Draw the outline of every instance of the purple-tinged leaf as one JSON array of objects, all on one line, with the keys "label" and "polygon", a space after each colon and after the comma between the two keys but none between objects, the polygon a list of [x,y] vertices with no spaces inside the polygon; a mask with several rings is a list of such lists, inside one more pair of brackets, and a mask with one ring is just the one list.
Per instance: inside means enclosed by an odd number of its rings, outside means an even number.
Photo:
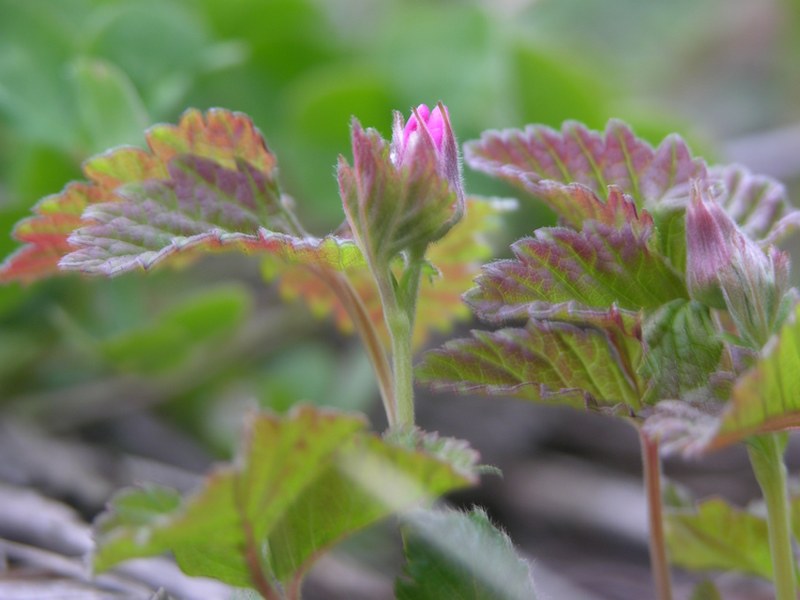
[{"label": "purple-tinged leaf", "polygon": [[636,220],[620,225],[591,221],[584,223],[581,231],[562,227],[538,229],[532,237],[522,239],[511,245],[515,258],[488,263],[477,280],[477,287],[469,291],[464,298],[481,318],[495,323],[524,317],[543,318],[551,314],[552,305],[571,302],[588,307],[598,307],[603,310],[613,305],[625,310],[635,311],[658,307],[676,298],[686,298],[687,292],[681,279],[663,258],[650,250],[649,244],[653,231],[652,220],[644,210]]},{"label": "purple-tinged leaf", "polygon": [[14,232],[15,238],[26,244],[7,259],[0,267],[0,282],[9,281],[31,282],[57,273],[59,260],[74,249],[67,241],[70,234],[83,224],[80,216],[89,205],[118,201],[115,191],[118,187],[128,184],[166,178],[168,163],[179,154],[188,154],[212,160],[225,167],[235,169],[237,161],[243,161],[259,172],[272,177],[276,166],[275,158],[268,149],[261,135],[245,115],[215,108],[205,113],[193,109],[184,113],[177,125],[156,125],[145,134],[150,152],[138,148],[122,147],[88,159],[82,167],[89,183],[71,183],[61,193],[44,198],[34,208],[35,215],[20,222]]},{"label": "purple-tinged leaf", "polygon": [[474,169],[505,180],[533,196],[542,199],[570,226],[579,228],[584,219],[592,218],[591,205],[580,193],[564,188],[569,184],[580,184],[604,201],[608,194],[608,186],[614,185],[633,197],[638,207],[651,209],[663,203],[671,204],[688,193],[688,182],[704,175],[705,167],[703,162],[693,158],[686,144],[676,135],[669,136],[655,149],[640,139],[621,121],[611,120],[604,133],[594,132],[575,122],[566,122],[560,132],[541,126],[529,126],[522,130],[487,131],[479,140],[465,143],[465,161]]},{"label": "purple-tinged leaf", "polygon": [[800,227],[800,211],[790,203],[784,185],[771,177],[754,174],[745,167],[738,165],[713,166],[709,170],[709,181],[719,183],[721,190],[720,195],[715,199],[738,225],[747,236],[765,245],[774,243]]},{"label": "purple-tinged leaf", "polygon": [[69,239],[69,243],[78,249],[61,259],[60,268],[94,274],[115,275],[135,269],[149,269],[178,254],[188,257],[202,250],[234,249],[247,253],[272,253],[280,258],[296,262],[307,261],[321,267],[345,268],[348,264],[360,262],[360,253],[352,241],[330,237],[324,239],[295,237],[265,229],[264,225],[271,222],[278,229],[286,228],[276,187],[273,180],[244,161],[236,161],[237,170],[231,170],[210,160],[195,156],[183,155],[173,159],[169,166],[169,178],[126,185],[116,190],[116,201],[90,205],[83,215],[91,224],[77,230]]},{"label": "purple-tinged leaf", "polygon": [[416,372],[418,379],[437,390],[512,396],[533,401],[561,404],[577,407],[612,409],[623,405],[634,411],[640,407],[644,386],[634,372],[641,357],[641,340],[637,331],[627,332],[618,311],[609,311],[605,323],[579,326],[563,323],[529,321],[525,328],[506,328],[494,332],[472,331],[472,337],[453,340],[436,350],[426,353]]}]

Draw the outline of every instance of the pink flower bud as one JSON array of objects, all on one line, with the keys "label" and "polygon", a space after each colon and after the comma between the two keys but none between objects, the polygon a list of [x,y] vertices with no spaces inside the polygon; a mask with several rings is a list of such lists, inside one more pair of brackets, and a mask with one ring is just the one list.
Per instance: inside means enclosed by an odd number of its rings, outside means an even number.
[{"label": "pink flower bud", "polygon": [[433,163],[438,174],[449,181],[451,188],[457,193],[459,203],[463,203],[463,189],[457,145],[450,123],[448,109],[440,103],[431,110],[425,104],[421,104],[414,110],[406,123],[400,113],[396,112],[394,121],[390,155],[392,163],[399,169],[419,169]]},{"label": "pink flower bud", "polygon": [[441,108],[438,104],[432,112],[425,104],[420,104],[409,119],[403,130],[403,135],[402,146],[404,150],[409,145],[409,140],[413,134],[417,133],[420,127],[420,120],[424,122],[436,148],[441,150],[445,127],[445,123]]},{"label": "pink flower bud", "polygon": [[776,328],[788,286],[788,255],[774,247],[769,247],[766,253],[758,244],[743,233],[733,220],[717,202],[704,196],[705,191],[696,184],[692,190],[692,198],[686,213],[687,264],[686,269],[687,284],[691,297],[713,307],[727,309],[736,324],[742,338],[755,347],[763,345]]},{"label": "pink flower bud", "polygon": [[431,110],[423,104],[414,110],[407,123],[400,113],[395,112],[391,142],[386,142],[375,129],[364,130],[354,119],[352,129],[353,167],[342,157],[339,162],[338,177],[343,204],[350,228],[370,262],[386,266],[401,252],[408,250],[417,254],[431,243],[441,238],[461,218],[464,208],[464,196],[457,146],[446,108],[441,103]]}]

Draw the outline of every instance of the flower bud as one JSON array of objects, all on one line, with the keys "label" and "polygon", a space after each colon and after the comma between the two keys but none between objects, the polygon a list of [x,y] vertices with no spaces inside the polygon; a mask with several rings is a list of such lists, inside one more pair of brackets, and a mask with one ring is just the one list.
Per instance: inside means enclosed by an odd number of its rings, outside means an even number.
[{"label": "flower bud", "polygon": [[441,102],[431,110],[424,103],[414,109],[406,124],[400,112],[395,112],[390,156],[397,169],[409,168],[431,161],[435,161],[437,173],[448,181],[463,204],[463,188],[456,140],[451,127],[447,108]]},{"label": "flower bud", "polygon": [[738,328],[740,337],[754,347],[761,347],[777,327],[782,308],[788,289],[789,256],[771,245],[766,252],[754,241],[745,235],[723,208],[712,199],[705,197],[705,191],[696,184],[692,190],[692,197],[686,213],[687,269],[687,284],[691,298],[716,308],[727,309]]},{"label": "flower bud", "polygon": [[400,113],[395,113],[392,140],[388,143],[373,129],[363,130],[356,120],[352,128],[353,164],[352,168],[342,157],[339,163],[338,174],[341,196],[349,224],[365,255],[374,263],[386,265],[400,252],[411,250],[416,254],[441,237],[459,220],[463,212],[464,198],[457,147],[446,108],[440,103],[431,111],[424,104],[416,108],[406,124]]}]

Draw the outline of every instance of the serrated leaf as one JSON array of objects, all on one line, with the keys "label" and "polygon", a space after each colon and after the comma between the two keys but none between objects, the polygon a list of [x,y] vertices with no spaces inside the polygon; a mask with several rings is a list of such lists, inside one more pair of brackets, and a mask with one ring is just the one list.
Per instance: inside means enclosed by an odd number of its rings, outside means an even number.
[{"label": "serrated leaf", "polygon": [[483,393],[516,397],[532,401],[562,404],[580,408],[611,409],[624,405],[634,410],[639,409],[643,388],[635,373],[635,366],[641,358],[641,344],[637,332],[626,331],[620,315],[611,310],[604,323],[577,325],[565,323],[529,321],[525,328],[506,328],[494,332],[472,331],[472,337],[452,340],[439,349],[426,353],[416,372],[417,378],[435,389],[468,393]]},{"label": "serrated leaf", "polygon": [[256,587],[265,580],[295,586],[316,557],[336,541],[403,507],[473,482],[476,478],[424,453],[411,451],[385,442],[364,430],[366,424],[362,418],[308,407],[297,407],[286,418],[254,413],[241,451],[234,465],[219,467],[208,477],[203,487],[176,507],[173,495],[160,491],[155,503],[152,491],[126,492],[98,522],[98,546],[94,566],[100,572],[125,559],[172,551],[185,573],[218,578],[232,585]]},{"label": "serrated leaf", "polygon": [[588,130],[580,123],[569,121],[564,124],[560,132],[543,126],[529,126],[522,130],[486,131],[479,140],[466,143],[464,151],[467,164],[474,169],[505,180],[533,196],[542,199],[570,226],[579,228],[584,219],[592,217],[585,211],[593,205],[578,196],[575,191],[569,191],[568,184],[580,184],[603,200],[608,196],[608,186],[613,185],[634,198],[638,207],[652,209],[663,202],[669,204],[688,194],[688,182],[705,174],[703,161],[693,158],[686,144],[676,135],[669,136],[655,149],[640,139],[621,121],[611,120],[603,133]]},{"label": "serrated leaf", "polygon": [[648,388],[644,399],[644,403],[653,403],[665,399],[681,399],[685,394],[707,385],[711,374],[718,370],[723,348],[719,333],[712,320],[709,309],[700,303],[679,299],[668,303],[646,317],[643,327],[643,336],[646,349],[639,372],[643,379],[649,380]]},{"label": "serrated leaf", "polygon": [[800,305],[797,305],[792,316],[776,336],[771,339],[762,351],[762,356],[750,369],[737,379],[732,391],[730,400],[720,419],[711,447],[722,447],[756,434],[781,431],[800,426],[800,345]]},{"label": "serrated leaf", "polygon": [[723,373],[713,373],[708,378],[717,398],[728,399],[727,403],[711,400],[684,402],[663,401],[657,404],[655,412],[647,418],[643,427],[650,435],[661,440],[663,452],[679,451],[688,457],[731,445],[754,435],[788,430],[800,426],[800,401],[796,393],[800,386],[800,370],[797,365],[800,358],[800,305],[797,305],[793,314],[781,330],[762,350],[760,358],[739,376]]},{"label": "serrated leaf", "polygon": [[745,167],[740,165],[711,166],[708,173],[709,180],[718,182],[721,188],[720,194],[716,199],[747,236],[764,244],[773,244],[800,226],[800,211],[791,204],[784,185],[771,177],[755,174]]},{"label": "serrated leaf", "polygon": [[580,231],[562,227],[537,229],[533,237],[520,239],[511,246],[515,258],[487,264],[476,281],[478,285],[464,297],[481,318],[495,323],[527,317],[540,318],[551,311],[551,305],[571,302],[588,307],[606,309],[613,305],[632,311],[656,308],[674,299],[687,297],[687,292],[680,278],[662,257],[650,251],[649,240],[653,233],[652,220],[646,212],[637,220],[616,226],[597,221],[586,221]]},{"label": "serrated leaf", "polygon": [[[426,257],[438,272],[431,276],[423,275],[420,287],[418,305],[425,308],[419,310],[415,320],[414,347],[421,347],[432,331],[446,332],[450,330],[454,321],[468,317],[470,310],[461,302],[461,295],[470,287],[482,261],[491,256],[491,249],[485,239],[498,228],[500,214],[510,209],[510,203],[469,198],[464,218],[452,228],[444,238],[430,246]],[[287,301],[303,300],[314,315],[320,318],[332,315],[339,329],[347,333],[352,332],[353,326],[346,311],[330,288],[310,270],[284,269],[289,260],[281,262],[267,257],[263,271],[268,278],[279,277],[280,294]],[[343,265],[347,277],[359,295],[374,325],[387,341],[389,336],[385,329],[380,298],[372,277],[361,259]]]},{"label": "serrated leaf", "polygon": [[465,600],[535,600],[536,595],[528,564],[516,552],[511,541],[505,533],[493,526],[485,513],[478,508],[466,513],[452,510],[442,511],[415,511],[406,517],[405,553],[407,561],[402,574],[395,582],[395,593],[398,600],[440,600],[446,598]]},{"label": "serrated leaf", "polygon": [[275,157],[267,148],[261,135],[245,115],[215,108],[205,113],[192,109],[183,114],[178,125],[156,125],[145,134],[150,151],[129,147],[119,148],[91,158],[82,166],[89,183],[70,183],[61,193],[44,198],[33,208],[36,215],[20,222],[14,232],[15,237],[25,245],[9,257],[0,267],[0,281],[17,281],[30,282],[56,273],[59,260],[74,249],[67,241],[70,234],[81,225],[80,217],[89,205],[119,201],[115,190],[123,185],[168,177],[167,164],[179,154],[189,154],[214,161],[225,168],[234,169],[237,160],[244,161],[261,173],[272,173],[276,165]]},{"label": "serrated leaf", "polygon": [[772,579],[773,569],[769,545],[768,528],[765,518],[731,506],[720,498],[712,498],[698,504],[695,510],[665,511],[665,529],[667,545],[672,564],[694,570],[709,570],[736,571],[754,575],[767,579]]}]

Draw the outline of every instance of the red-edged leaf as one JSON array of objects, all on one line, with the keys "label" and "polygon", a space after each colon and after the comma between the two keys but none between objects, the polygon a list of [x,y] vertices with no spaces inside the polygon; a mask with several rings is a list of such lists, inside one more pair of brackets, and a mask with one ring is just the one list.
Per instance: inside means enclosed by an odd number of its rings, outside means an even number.
[{"label": "red-edged leaf", "polygon": [[266,587],[275,581],[296,588],[313,562],[325,551],[345,537],[393,513],[476,481],[475,464],[462,452],[455,466],[433,452],[406,448],[367,432],[362,417],[300,406],[281,418],[266,414],[252,414],[241,451],[233,464],[215,468],[198,491],[182,500],[177,493],[161,488],[124,491],[112,500],[108,511],[97,521],[98,548],[93,560],[96,571],[106,570],[123,560],[159,554],[170,549],[186,573],[216,578],[236,586]]},{"label": "red-edged leaf", "polygon": [[[533,237],[524,238],[511,245],[515,258],[493,262],[485,266],[475,288],[466,294],[466,299],[480,317],[493,322],[525,317],[544,318],[552,315],[552,305],[573,302],[576,306],[598,307],[604,310],[613,305],[632,311],[655,308],[674,299],[688,296],[685,287],[680,278],[661,256],[650,251],[650,240],[653,230],[653,220],[646,211],[638,213],[616,192],[609,203],[616,203],[624,217],[613,218],[610,212],[605,213],[605,221],[586,221],[580,231],[563,227],[538,229]],[[629,216],[635,216],[631,221],[623,220]]]},{"label": "red-edged leaf", "polygon": [[45,198],[33,208],[36,215],[19,223],[13,235],[25,245],[0,266],[0,281],[17,281],[30,282],[56,273],[59,260],[74,248],[66,240],[80,224],[81,213],[90,205],[120,200],[114,191],[121,185],[168,177],[168,162],[180,154],[189,154],[212,160],[225,167],[234,168],[237,160],[244,161],[260,173],[273,174],[276,164],[275,157],[269,151],[261,135],[246,115],[213,108],[204,114],[196,110],[189,110],[182,116],[178,125],[156,125],[145,134],[150,151],[134,148],[119,148],[89,159],[84,165],[84,172],[90,182],[69,184],[61,193]]},{"label": "red-edged leaf", "polygon": [[610,408],[625,405],[634,410],[638,409],[644,388],[635,374],[635,366],[640,360],[642,347],[639,330],[628,332],[619,314],[612,310],[594,325],[576,325],[564,323],[530,321],[525,328],[506,328],[494,332],[472,331],[472,337],[450,341],[439,349],[426,353],[416,372],[418,379],[439,390],[511,396],[533,401],[558,403],[575,407]]},{"label": "red-edged leaf", "polygon": [[[427,256],[438,272],[437,276],[427,277],[423,273],[418,304],[421,308],[415,321],[414,342],[417,347],[424,343],[431,331],[449,332],[454,320],[468,318],[469,310],[461,301],[461,296],[472,283],[482,261],[492,255],[485,238],[499,227],[499,215],[513,206],[506,202],[468,199],[465,216],[444,238],[430,246]],[[269,277],[280,276],[280,292],[286,301],[304,300],[316,317],[333,316],[337,325],[342,331],[351,332],[353,327],[348,315],[328,286],[311,271],[298,269],[286,270],[268,259],[264,273]],[[363,264],[355,261],[346,266],[346,275],[359,295],[372,321],[387,340],[389,335],[385,330],[380,299],[372,277]]]},{"label": "red-edged leaf", "polygon": [[[605,200],[608,194],[608,186],[614,185],[633,197],[638,207],[652,208],[661,203],[669,203],[688,194],[688,181],[702,176],[705,170],[703,162],[693,158],[687,146],[678,135],[670,135],[655,149],[635,136],[628,126],[620,121],[611,120],[604,133],[590,131],[577,122],[566,122],[560,132],[541,126],[529,126],[523,130],[487,131],[479,140],[465,143],[465,161],[474,169],[505,180],[533,196],[544,200],[569,225],[578,229],[584,219],[593,218],[593,203],[584,196],[590,192]],[[568,184],[578,184],[588,188],[584,195],[564,187]]]},{"label": "red-edged leaf", "polygon": [[800,226],[800,211],[790,203],[784,185],[771,177],[754,174],[745,167],[738,165],[714,166],[709,169],[709,179],[721,183],[721,193],[716,199],[747,236],[766,244],[774,243]]}]

